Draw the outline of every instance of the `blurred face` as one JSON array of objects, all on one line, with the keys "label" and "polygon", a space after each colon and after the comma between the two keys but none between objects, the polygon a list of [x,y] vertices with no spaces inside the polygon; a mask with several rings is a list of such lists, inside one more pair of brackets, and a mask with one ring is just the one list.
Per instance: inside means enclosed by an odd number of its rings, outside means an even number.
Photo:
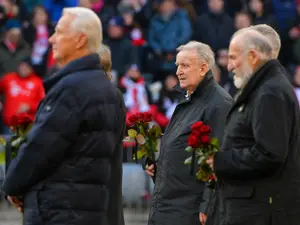
[{"label": "blurred face", "polygon": [[252,74],[254,70],[253,70],[248,61],[249,61],[247,54],[243,50],[241,44],[238,42],[233,40],[230,44],[229,49],[229,50],[228,71],[232,72],[234,76],[234,85],[239,89],[243,87],[247,82]]},{"label": "blurred face", "polygon": [[86,37],[82,34],[76,33],[71,27],[71,23],[74,18],[72,15],[65,14],[59,21],[55,29],[55,33],[50,37],[49,41],[52,45],[53,51],[53,55],[54,59],[62,65],[64,65],[70,61],[74,56],[75,53],[76,55],[76,50],[80,49],[85,45],[87,41]]},{"label": "blurred face", "polygon": [[37,7],[34,12],[34,22],[37,24],[47,24],[48,18],[47,14],[45,10],[46,9],[40,8],[42,7]]},{"label": "blurred face", "polygon": [[249,5],[251,10],[256,13],[258,12],[262,12],[263,10],[263,2],[262,4],[261,0],[251,0]]},{"label": "blurred face", "polygon": [[167,90],[171,90],[173,87],[177,85],[178,81],[179,80],[175,77],[171,75],[167,76],[167,77],[165,81],[165,86]]},{"label": "blurred face", "polygon": [[174,10],[174,4],[172,0],[164,0],[159,6],[159,10],[162,15],[167,15],[171,14]]},{"label": "blurred face", "polygon": [[224,4],[223,0],[209,0],[208,2],[208,6],[211,12],[216,13],[214,14],[218,14],[222,12],[224,5]]},{"label": "blurred face", "polygon": [[200,62],[199,57],[196,51],[190,51],[184,50],[186,51],[180,51],[177,55],[176,60],[177,70],[176,75],[178,76],[179,82],[181,87],[187,90],[195,90],[195,89],[204,77],[208,70],[208,66],[206,63]]},{"label": "blurred face", "polygon": [[237,30],[248,27],[252,24],[251,23],[250,18],[248,17],[249,16],[243,13],[240,14],[237,14],[235,18],[235,27]]},{"label": "blurred face", "polygon": [[133,79],[136,80],[141,76],[141,75],[138,69],[132,68],[128,70],[128,76]]},{"label": "blurred face", "polygon": [[223,49],[219,51],[218,52],[218,63],[221,67],[225,68],[224,67],[226,68],[228,64],[228,50],[224,49]]},{"label": "blurred face", "polygon": [[109,37],[115,39],[119,38],[123,36],[123,28],[119,26],[114,25],[110,25],[108,29],[108,33]]},{"label": "blurred face", "polygon": [[13,28],[9,30],[6,33],[6,38],[13,43],[18,43],[21,37],[21,30],[18,28]]},{"label": "blurred face", "polygon": [[21,77],[26,77],[30,75],[33,71],[31,67],[31,66],[24,62],[23,62],[19,65],[18,72]]}]

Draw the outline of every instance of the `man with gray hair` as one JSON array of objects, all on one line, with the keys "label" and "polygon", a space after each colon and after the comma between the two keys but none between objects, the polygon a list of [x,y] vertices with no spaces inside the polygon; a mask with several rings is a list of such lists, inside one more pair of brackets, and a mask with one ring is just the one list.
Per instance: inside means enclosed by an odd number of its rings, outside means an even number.
[{"label": "man with gray hair", "polygon": [[281,40],[279,34],[270,26],[266,24],[257,24],[259,25],[254,25],[249,27],[249,29],[252,29],[257,31],[266,37],[270,42],[273,50],[272,51],[272,57],[273,59],[277,59],[281,48]]},{"label": "man with gray hair", "polygon": [[63,14],[56,27],[55,32],[49,40],[53,47],[53,56],[62,68],[45,82],[46,97],[39,106],[33,126],[27,135],[27,139],[20,147],[18,156],[10,163],[3,186],[3,190],[8,196],[8,200],[24,212],[24,224],[37,225],[58,225],[62,224],[77,225],[117,225],[124,224],[123,218],[121,185],[122,181],[122,144],[125,126],[125,111],[122,100],[115,87],[109,80],[101,67],[98,53],[102,40],[102,27],[98,16],[91,10],[79,7],[64,9]]},{"label": "man with gray hair", "polygon": [[212,128],[212,135],[222,141],[226,116],[232,104],[232,100],[229,94],[215,82],[211,70],[215,64],[214,54],[209,46],[199,42],[192,41],[184,45],[179,47],[176,59],[177,71],[177,75],[179,79],[179,84],[175,89],[178,93],[180,100],[165,131],[161,142],[160,155],[156,163],[148,160],[146,168],[147,174],[154,177],[155,186],[151,209],[149,218],[148,225],[181,225],[185,224],[194,225],[199,225],[199,211],[201,212],[200,217],[201,223],[205,222],[207,210],[207,203],[210,197],[210,192],[203,182],[197,181],[196,176],[196,172],[191,174],[191,168],[184,164],[185,159],[192,155],[184,150],[188,144],[188,138],[191,133],[191,125],[198,121],[202,121],[207,124]]},{"label": "man with gray hair", "polygon": [[300,118],[299,105],[291,84],[283,72],[280,63],[271,55],[272,47],[267,38],[257,31],[247,29],[237,32],[232,38],[229,49],[229,58],[228,69],[234,73],[235,85],[241,89],[237,98],[227,117],[225,132],[221,151],[216,153],[207,162],[216,174],[217,182],[211,207],[209,211],[206,225],[277,225],[281,224],[298,225],[300,218],[300,153]]}]

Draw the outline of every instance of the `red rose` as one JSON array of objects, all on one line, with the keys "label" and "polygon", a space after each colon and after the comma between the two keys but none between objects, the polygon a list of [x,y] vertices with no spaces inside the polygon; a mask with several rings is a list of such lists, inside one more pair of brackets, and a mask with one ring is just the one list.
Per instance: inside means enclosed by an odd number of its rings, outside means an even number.
[{"label": "red rose", "polygon": [[190,137],[188,139],[188,145],[192,147],[192,148],[196,148],[199,147],[199,142],[198,138],[194,135],[190,135]]},{"label": "red rose", "polygon": [[21,126],[27,126],[32,123],[33,123],[34,119],[34,117],[33,116],[26,113],[22,113],[20,114],[16,114],[11,117],[9,122],[9,126],[15,128]]},{"label": "red rose", "polygon": [[30,124],[31,123],[33,123],[34,119],[34,117],[33,116],[26,113],[22,113],[17,115],[18,119],[18,124],[21,126],[26,126]]},{"label": "red rose", "polygon": [[10,117],[9,122],[9,126],[11,127],[15,127],[19,126],[18,119],[17,115],[12,115],[14,116]]},{"label": "red rose", "polygon": [[207,134],[207,135],[211,133],[211,129],[208,125],[204,125],[200,128],[200,132],[203,134]]},{"label": "red rose", "polygon": [[142,113],[136,113],[137,121],[138,122],[144,122],[144,114]]},{"label": "red rose", "polygon": [[195,122],[191,127],[192,130],[198,130],[204,125],[202,121],[197,121],[199,122]]},{"label": "red rose", "polygon": [[146,112],[145,111],[143,120],[146,122],[151,122],[152,120],[152,114],[148,112]]},{"label": "red rose", "polygon": [[138,119],[136,115],[132,115],[128,117],[128,120],[131,125],[135,125],[137,123]]},{"label": "red rose", "polygon": [[211,181],[214,181],[215,179],[215,177],[212,173],[209,177],[210,182]]},{"label": "red rose", "polygon": [[195,136],[199,139],[201,135],[200,131],[196,130],[192,130],[192,131],[191,135]]},{"label": "red rose", "polygon": [[206,145],[210,143],[210,137],[207,135],[203,136],[202,135],[200,139],[202,144]]}]

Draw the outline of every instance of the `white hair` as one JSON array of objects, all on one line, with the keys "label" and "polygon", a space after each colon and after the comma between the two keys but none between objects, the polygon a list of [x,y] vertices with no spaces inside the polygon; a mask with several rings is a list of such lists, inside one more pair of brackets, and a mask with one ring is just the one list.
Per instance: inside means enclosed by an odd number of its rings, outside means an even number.
[{"label": "white hair", "polygon": [[279,34],[270,26],[266,24],[257,24],[259,25],[250,26],[249,29],[252,29],[257,31],[266,37],[270,41],[273,48],[273,58],[277,58],[279,54],[279,52],[281,48],[281,40]]},{"label": "white hair", "polygon": [[103,39],[102,26],[101,21],[95,12],[87,8],[81,7],[70,7],[68,8],[64,8],[63,11],[63,15],[69,14],[70,15],[74,16],[74,18],[71,24],[72,28],[75,32],[79,32],[85,34],[87,37],[87,46],[89,50],[93,53],[97,53],[100,48]]},{"label": "white hair", "polygon": [[177,49],[178,52],[183,51],[189,51],[194,50],[196,51],[198,55],[200,60],[202,60],[208,64],[209,69],[211,69],[214,67],[215,63],[215,57],[214,53],[210,47],[209,45],[199,42],[195,41],[191,41],[186,44],[179,47]]},{"label": "white hair", "polygon": [[257,31],[253,29],[245,28],[243,28],[234,33],[232,37],[231,42],[235,39],[239,39],[240,40],[244,51],[246,54],[249,50],[254,49],[258,52],[260,53],[260,59],[263,60],[269,60],[273,58],[273,50],[271,42],[263,35]]}]

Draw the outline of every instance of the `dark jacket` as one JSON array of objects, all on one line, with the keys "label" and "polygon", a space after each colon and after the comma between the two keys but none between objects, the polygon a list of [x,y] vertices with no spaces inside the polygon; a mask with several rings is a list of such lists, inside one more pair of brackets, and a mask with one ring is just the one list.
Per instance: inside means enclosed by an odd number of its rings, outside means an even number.
[{"label": "dark jacket", "polygon": [[191,175],[191,170],[190,166],[184,165],[184,161],[192,154],[185,151],[187,144],[187,140],[191,130],[190,126],[197,121],[202,121],[212,127],[212,136],[219,138],[220,142],[222,139],[226,116],[232,104],[232,100],[229,94],[215,82],[210,71],[201,82],[189,99],[184,98],[185,92],[181,93],[182,98],[179,104],[178,104],[162,138],[160,150],[160,155],[158,159],[154,193],[148,225],[181,225],[185,224],[194,225],[199,225],[199,206],[202,201],[202,197],[205,183],[197,181],[195,174]]},{"label": "dark jacket", "polygon": [[[11,162],[3,187],[5,193],[12,196],[24,196],[24,219],[26,225],[54,225],[58,224],[83,225],[115,225],[114,220],[122,221],[122,211],[118,206],[123,204],[121,191],[122,177],[121,165],[122,161],[121,146],[125,124],[125,112],[120,95],[100,68],[100,61],[97,54],[92,54],[69,63],[45,83],[46,97],[39,107],[33,127],[29,133],[27,142],[21,146],[17,158]],[[115,205],[118,209],[112,209],[111,205]]]},{"label": "dark jacket", "polygon": [[280,63],[276,60],[271,60],[261,67],[251,78],[237,99],[228,116],[221,152],[216,153],[214,161],[215,171],[218,178],[218,182],[207,222],[207,225],[277,225],[287,224],[292,225],[299,224],[300,216],[300,142],[300,115],[298,102],[292,87]]}]

